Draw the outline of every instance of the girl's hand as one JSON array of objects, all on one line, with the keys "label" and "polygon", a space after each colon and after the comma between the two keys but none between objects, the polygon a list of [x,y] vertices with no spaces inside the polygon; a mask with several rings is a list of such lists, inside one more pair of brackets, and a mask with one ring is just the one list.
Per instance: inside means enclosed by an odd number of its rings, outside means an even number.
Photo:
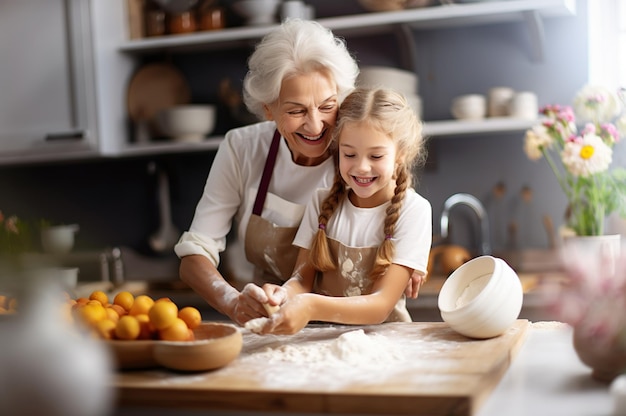
[{"label": "girl's hand", "polygon": [[307,294],[303,294],[294,296],[282,304],[280,310],[271,316],[270,320],[263,329],[263,334],[272,334],[289,335],[297,333],[305,327],[310,320],[310,308],[307,301]]},{"label": "girl's hand", "polygon": [[407,298],[411,298],[415,299],[418,297],[419,291],[421,287],[427,280],[427,276],[415,271],[414,271],[411,276],[405,290],[405,294]]},{"label": "girl's hand", "polygon": [[262,288],[265,293],[268,300],[267,303],[268,306],[273,307],[279,306],[284,303],[288,296],[287,290],[282,286],[266,283]]}]

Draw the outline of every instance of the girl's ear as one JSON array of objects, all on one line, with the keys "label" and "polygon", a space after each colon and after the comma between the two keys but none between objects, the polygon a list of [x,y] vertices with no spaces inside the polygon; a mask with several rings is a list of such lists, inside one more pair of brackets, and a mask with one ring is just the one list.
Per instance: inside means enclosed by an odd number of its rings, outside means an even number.
[{"label": "girl's ear", "polygon": [[273,114],[269,106],[270,105],[264,104],[263,106],[265,114],[265,118],[269,121],[275,120],[274,119]]}]

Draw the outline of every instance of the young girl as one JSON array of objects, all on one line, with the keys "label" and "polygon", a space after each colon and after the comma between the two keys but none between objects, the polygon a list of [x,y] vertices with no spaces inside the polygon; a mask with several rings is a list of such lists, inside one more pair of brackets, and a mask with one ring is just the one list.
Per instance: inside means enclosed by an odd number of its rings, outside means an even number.
[{"label": "young girl", "polygon": [[425,159],[424,142],[421,132],[421,125],[413,110],[402,95],[388,89],[356,89],[342,102],[335,131],[337,172],[332,188],[317,191],[308,207],[293,244],[301,247],[292,277],[282,287],[268,284],[263,287],[268,296],[269,306],[280,305],[278,313],[273,314],[258,332],[284,334],[296,333],[312,320],[349,324],[374,324],[386,321],[410,321],[403,292],[414,270],[425,276],[432,235],[432,213],[430,203],[412,189],[412,167]]}]

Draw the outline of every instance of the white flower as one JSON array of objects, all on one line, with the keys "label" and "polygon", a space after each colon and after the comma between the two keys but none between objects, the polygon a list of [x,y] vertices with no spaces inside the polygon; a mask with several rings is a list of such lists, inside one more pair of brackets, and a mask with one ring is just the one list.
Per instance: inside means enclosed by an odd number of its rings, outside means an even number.
[{"label": "white flower", "polygon": [[563,163],[569,172],[575,176],[587,177],[594,174],[607,170],[612,161],[612,149],[604,143],[600,137],[594,134],[586,134],[585,136],[576,138],[577,140],[566,142],[561,155]]},{"label": "white flower", "polygon": [[621,105],[617,94],[605,87],[599,86],[587,85],[580,90],[576,95],[573,102],[574,111],[579,119],[584,122],[599,122],[614,119],[621,111]]},{"label": "white flower", "polygon": [[524,150],[530,160],[539,160],[542,156],[542,149],[548,149],[552,144],[553,139],[548,133],[547,128],[543,125],[537,125],[530,129],[526,133],[524,145]]}]

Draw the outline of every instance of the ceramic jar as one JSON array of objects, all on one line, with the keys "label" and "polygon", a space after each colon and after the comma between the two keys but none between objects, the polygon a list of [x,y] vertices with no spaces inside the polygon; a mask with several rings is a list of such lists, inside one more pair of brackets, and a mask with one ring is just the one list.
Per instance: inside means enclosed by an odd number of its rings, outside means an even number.
[{"label": "ceramic jar", "polygon": [[598,342],[597,338],[578,327],[575,326],[573,333],[573,346],[580,360],[586,365],[592,369],[592,377],[597,380],[602,382],[609,383],[626,370],[626,348],[615,343],[607,345]]}]

